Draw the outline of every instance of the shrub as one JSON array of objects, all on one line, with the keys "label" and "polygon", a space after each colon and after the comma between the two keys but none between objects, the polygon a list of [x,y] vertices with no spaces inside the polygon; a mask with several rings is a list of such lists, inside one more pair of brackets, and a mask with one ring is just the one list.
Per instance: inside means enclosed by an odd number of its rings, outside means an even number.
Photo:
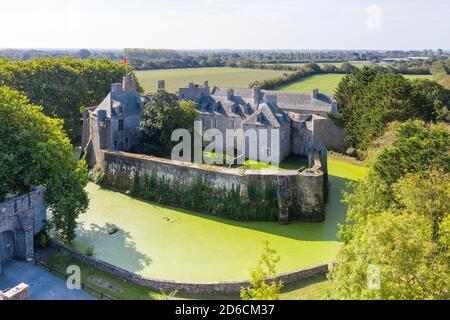
[{"label": "shrub", "polygon": [[90,246],[85,249],[85,254],[90,257],[93,257],[95,254],[94,250],[94,246]]}]

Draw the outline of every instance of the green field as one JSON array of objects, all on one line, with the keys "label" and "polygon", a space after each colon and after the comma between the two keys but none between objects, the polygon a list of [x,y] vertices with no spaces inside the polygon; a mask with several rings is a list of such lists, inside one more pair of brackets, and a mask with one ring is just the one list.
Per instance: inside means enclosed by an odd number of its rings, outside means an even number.
[{"label": "green field", "polygon": [[146,92],[152,92],[156,91],[158,80],[165,80],[166,84],[166,89],[171,92],[176,92],[181,87],[187,86],[189,82],[194,82],[202,85],[206,79],[212,89],[213,85],[228,87],[238,87],[247,88],[251,82],[278,77],[287,71],[264,70],[222,67],[213,67],[211,68],[197,68],[154,70],[136,71],[137,78]]},{"label": "green field", "polygon": [[[330,186],[329,199],[326,205],[326,221],[318,223],[309,222],[294,222],[285,226],[272,222],[239,222],[159,205],[136,199],[121,193],[103,189],[92,183],[87,186],[91,201],[89,211],[79,218],[80,226],[77,231],[77,237],[72,246],[84,253],[88,247],[93,246],[96,257],[141,275],[163,279],[217,281],[246,279],[261,255],[263,241],[268,239],[281,257],[278,267],[278,272],[285,272],[332,260],[335,256],[340,246],[336,238],[337,224],[344,222],[346,207],[339,201],[347,179],[356,179],[364,173],[364,169],[354,165],[330,160]],[[110,231],[115,228],[120,230],[110,236]]]},{"label": "green field", "polygon": [[[299,81],[279,88],[278,90],[282,91],[291,92],[311,92],[314,88],[318,88],[320,92],[324,93],[333,94],[335,89],[340,81],[344,76],[343,74],[324,74],[318,75],[311,76]],[[406,78],[411,79],[431,79],[432,75],[405,75]]]}]

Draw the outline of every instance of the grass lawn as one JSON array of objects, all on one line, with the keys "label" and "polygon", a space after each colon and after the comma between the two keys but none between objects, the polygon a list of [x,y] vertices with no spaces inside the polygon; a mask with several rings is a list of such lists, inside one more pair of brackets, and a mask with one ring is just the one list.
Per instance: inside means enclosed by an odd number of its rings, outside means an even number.
[{"label": "grass lawn", "polygon": [[[141,275],[163,279],[182,280],[200,280],[207,281],[240,280],[248,278],[249,271],[257,262],[261,253],[263,240],[269,240],[281,258],[278,267],[278,272],[286,272],[332,260],[341,245],[336,238],[337,224],[344,222],[346,207],[339,201],[347,179],[357,179],[363,169],[352,164],[343,164],[338,161],[330,161],[330,186],[329,199],[326,205],[326,220],[320,223],[310,222],[293,222],[285,227],[275,222],[251,222],[235,221],[155,204],[130,197],[124,194],[104,189],[92,183],[87,186],[91,201],[89,211],[79,218],[80,225],[73,246],[84,253],[88,247],[93,246],[96,257]],[[116,227],[119,231],[111,235],[108,232]]]},{"label": "grass lawn", "polygon": [[318,88],[320,92],[324,93],[333,94],[335,88],[340,81],[344,75],[342,74],[324,74],[322,75],[314,75],[306,78],[302,80],[279,88],[278,91],[295,92],[312,92],[313,89]]},{"label": "grass lawn", "polygon": [[181,87],[187,86],[189,82],[194,82],[202,85],[205,80],[209,81],[210,89],[215,85],[227,87],[238,87],[247,88],[250,83],[254,81],[278,77],[285,73],[289,73],[289,71],[263,70],[224,67],[212,67],[210,68],[183,68],[177,69],[155,70],[136,71],[137,78],[146,92],[152,92],[156,91],[158,80],[165,80],[166,89],[171,92],[176,92]]},{"label": "grass lawn", "polygon": [[[340,81],[344,76],[343,74],[323,74],[311,76],[297,82],[278,88],[279,91],[292,92],[311,92],[314,88],[318,88],[320,92],[324,93],[333,94],[336,87]],[[409,79],[430,79],[433,77],[430,75],[403,75]]]}]

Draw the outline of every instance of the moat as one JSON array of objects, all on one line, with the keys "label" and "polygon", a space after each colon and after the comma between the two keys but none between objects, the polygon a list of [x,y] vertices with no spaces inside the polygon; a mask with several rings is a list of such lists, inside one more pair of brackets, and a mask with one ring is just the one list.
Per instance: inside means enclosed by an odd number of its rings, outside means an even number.
[{"label": "moat", "polygon": [[80,217],[80,225],[74,247],[84,253],[88,247],[93,247],[95,257],[144,276],[162,279],[179,280],[214,281],[239,280],[248,278],[249,269],[253,267],[260,257],[263,240],[269,240],[281,258],[278,267],[278,272],[285,272],[333,260],[340,246],[336,236],[337,224],[345,221],[346,207],[340,202],[346,181],[357,179],[364,174],[364,168],[341,161],[329,160],[329,197],[325,208],[326,219],[322,222],[292,222],[288,225],[282,226],[275,222],[249,222],[235,221],[155,204],[130,197],[124,194],[104,189],[92,183],[87,187],[91,201],[89,211]]}]

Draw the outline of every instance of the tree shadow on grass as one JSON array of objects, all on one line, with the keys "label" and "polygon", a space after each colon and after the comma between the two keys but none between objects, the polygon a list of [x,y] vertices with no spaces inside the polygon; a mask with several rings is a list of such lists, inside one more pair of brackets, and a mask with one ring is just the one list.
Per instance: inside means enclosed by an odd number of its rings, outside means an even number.
[{"label": "tree shadow on grass", "polygon": [[85,223],[79,223],[77,230],[77,236],[71,245],[76,249],[85,254],[88,248],[93,247],[94,257],[112,264],[124,269],[135,273],[141,271],[147,267],[152,263],[152,259],[146,255],[138,251],[130,233],[123,230],[111,223],[106,223],[102,226],[92,223],[88,225]]}]

